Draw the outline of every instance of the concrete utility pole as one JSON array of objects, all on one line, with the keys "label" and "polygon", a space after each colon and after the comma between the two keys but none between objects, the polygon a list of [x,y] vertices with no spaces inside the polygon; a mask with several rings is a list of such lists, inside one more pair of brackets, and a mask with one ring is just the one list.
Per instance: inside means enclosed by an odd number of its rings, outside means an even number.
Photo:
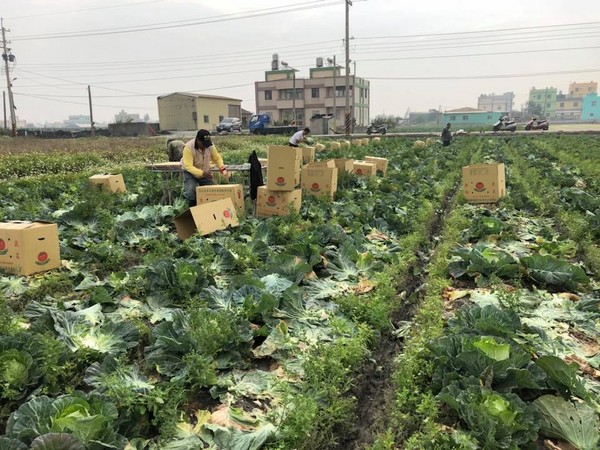
[{"label": "concrete utility pole", "polygon": [[88,86],[88,95],[89,103],[90,119],[91,131],[91,135],[92,137],[95,136],[95,130],[93,116],[92,108],[91,89],[89,85]]},{"label": "concrete utility pole", "polygon": [[2,50],[3,48],[2,58],[4,59],[6,76],[7,87],[9,100],[9,104],[11,119],[12,135],[15,136],[17,135],[17,129],[15,112],[13,96],[12,91],[12,83],[10,79],[9,66],[9,60],[14,60],[14,56],[8,53],[6,37],[5,32],[11,30],[5,30],[3,24],[3,20],[4,19],[0,18],[0,26],[2,30]]},{"label": "concrete utility pole", "polygon": [[345,60],[346,58],[345,66],[345,131],[346,135],[351,135],[351,126],[350,99],[350,78],[349,74],[350,70],[350,60],[349,37],[349,11],[352,4],[352,0],[346,0],[345,5]]},{"label": "concrete utility pole", "polygon": [[6,105],[6,93],[7,92],[3,91],[3,103],[4,121],[4,125],[3,127],[6,132],[7,129],[7,124]]},{"label": "concrete utility pole", "polygon": [[[336,99],[337,94],[336,89],[336,76],[337,68],[336,61],[336,57],[334,54],[332,61],[333,61],[333,107],[334,129],[337,130]],[[328,57],[328,62],[331,61]]]}]

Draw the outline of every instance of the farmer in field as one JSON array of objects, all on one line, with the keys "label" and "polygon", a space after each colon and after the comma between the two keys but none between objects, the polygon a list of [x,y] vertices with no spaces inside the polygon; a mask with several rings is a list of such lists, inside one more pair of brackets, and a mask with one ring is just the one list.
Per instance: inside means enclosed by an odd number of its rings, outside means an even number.
[{"label": "farmer in field", "polygon": [[443,146],[449,146],[452,139],[452,134],[450,130],[451,126],[452,125],[449,122],[443,130],[441,136]]},{"label": "farmer in field", "polygon": [[310,132],[310,128],[304,128],[304,129],[297,132],[290,138],[288,145],[292,147],[298,147],[300,142],[305,142],[307,141],[307,137]]},{"label": "farmer in field", "polygon": [[167,148],[168,161],[173,162],[180,161],[183,155],[183,149],[185,145],[184,141],[173,139],[169,139],[166,144]]},{"label": "farmer in field", "polygon": [[210,168],[211,161],[218,167],[222,175],[226,176],[227,172],[222,159],[216,148],[212,143],[209,131],[202,129],[197,132],[195,139],[188,141],[183,148],[183,156],[181,161],[184,177],[184,195],[190,207],[196,206],[196,187],[214,184],[213,177]]}]

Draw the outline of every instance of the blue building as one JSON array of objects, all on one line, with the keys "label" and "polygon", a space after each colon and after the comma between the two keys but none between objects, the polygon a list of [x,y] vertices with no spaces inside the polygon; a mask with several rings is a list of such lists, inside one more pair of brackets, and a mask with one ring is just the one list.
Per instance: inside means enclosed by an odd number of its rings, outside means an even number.
[{"label": "blue building", "polygon": [[497,121],[501,116],[508,115],[508,113],[503,111],[484,111],[468,107],[461,108],[447,111],[442,114],[442,122],[460,125],[491,125]]},{"label": "blue building", "polygon": [[581,119],[584,121],[600,121],[600,104],[599,97],[597,93],[591,93],[583,97],[582,104],[582,112]]}]

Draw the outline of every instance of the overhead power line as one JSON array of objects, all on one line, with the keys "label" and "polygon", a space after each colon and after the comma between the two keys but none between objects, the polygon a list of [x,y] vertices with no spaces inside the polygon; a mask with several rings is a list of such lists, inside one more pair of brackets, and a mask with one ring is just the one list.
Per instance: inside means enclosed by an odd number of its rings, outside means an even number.
[{"label": "overhead power line", "polygon": [[460,31],[458,32],[434,33],[419,34],[401,35],[373,36],[367,37],[363,37],[360,39],[380,39],[403,38],[428,37],[433,36],[451,36],[465,34],[484,34],[508,31],[528,30],[539,29],[544,29],[585,25],[600,25],[600,22],[596,21],[597,22],[586,22],[563,24],[548,25],[536,26],[522,27],[504,28],[485,30]]},{"label": "overhead power line", "polygon": [[307,2],[237,13],[226,14],[202,19],[195,19],[172,22],[168,22],[130,27],[103,29],[79,32],[67,32],[36,35],[20,36],[16,36],[11,39],[14,41],[37,40],[68,38],[128,33],[194,26],[199,25],[259,17],[319,8],[327,7],[343,3],[343,1],[333,1],[324,3],[324,0],[316,0]]},{"label": "overhead power line", "polygon": [[518,78],[553,75],[563,75],[583,73],[589,73],[600,72],[600,69],[580,69],[578,70],[570,70],[546,72],[525,73],[493,75],[481,75],[451,76],[419,77],[375,77],[365,76],[364,78],[371,80],[388,80],[411,81],[447,80],[461,80],[484,79],[495,79]]},{"label": "overhead power line", "polygon": [[118,5],[107,6],[91,8],[81,9],[71,9],[64,11],[58,11],[35,14],[20,16],[16,16],[5,18],[8,20],[15,20],[35,17],[39,17],[52,15],[69,14],[91,11],[110,9],[118,8],[129,7],[147,4],[163,2],[165,0],[150,0],[146,1],[131,3],[126,3]]}]

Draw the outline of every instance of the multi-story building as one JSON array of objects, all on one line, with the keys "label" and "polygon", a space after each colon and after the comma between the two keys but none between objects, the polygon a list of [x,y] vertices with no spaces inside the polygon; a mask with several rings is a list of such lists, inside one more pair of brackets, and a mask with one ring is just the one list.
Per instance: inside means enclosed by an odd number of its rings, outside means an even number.
[{"label": "multi-story building", "polygon": [[132,114],[128,113],[123,110],[122,109],[119,113],[114,116],[115,118],[115,123],[141,122],[142,121],[139,114]]},{"label": "multi-story building", "polygon": [[[290,124],[294,122],[300,127],[309,125],[311,117],[321,115],[333,115],[336,121],[330,126],[344,127],[344,113],[346,105],[346,94],[345,77],[339,65],[323,66],[323,58],[317,58],[315,67],[309,69],[309,78],[298,77],[295,69],[285,64],[280,64],[278,55],[273,55],[272,70],[265,72],[265,80],[255,82],[256,113],[269,115],[273,123]],[[350,89],[349,100],[354,121],[356,126],[367,126],[369,122],[370,88],[369,81],[352,74],[349,78]]]},{"label": "multi-story building", "polygon": [[540,113],[541,117],[553,117],[556,104],[557,88],[552,87],[548,87],[540,89],[534,87],[530,89],[529,96],[529,110],[538,109]]},{"label": "multi-story building", "polygon": [[556,97],[556,104],[553,118],[561,120],[580,120],[582,111],[583,99],[581,96],[577,97],[563,94],[561,90]]},{"label": "multi-story building", "polygon": [[161,130],[172,130],[181,131],[203,129],[213,130],[220,121],[226,117],[231,117],[242,118],[241,100],[227,97],[209,95],[186,93],[173,93],[157,97],[159,120]]},{"label": "multi-story building", "polygon": [[582,112],[581,119],[585,121],[600,121],[600,99],[597,93],[593,92],[595,93],[590,93],[583,97],[582,104]]},{"label": "multi-story building", "polygon": [[478,101],[478,105],[477,109],[484,111],[502,111],[510,113],[513,109],[514,98],[515,96],[513,92],[506,92],[502,94],[483,94],[479,96]]},{"label": "multi-story building", "polygon": [[597,82],[590,81],[592,82],[586,82],[582,83],[574,82],[569,84],[569,91],[568,96],[582,98],[588,94],[593,93],[597,93],[597,86],[598,88]]}]

